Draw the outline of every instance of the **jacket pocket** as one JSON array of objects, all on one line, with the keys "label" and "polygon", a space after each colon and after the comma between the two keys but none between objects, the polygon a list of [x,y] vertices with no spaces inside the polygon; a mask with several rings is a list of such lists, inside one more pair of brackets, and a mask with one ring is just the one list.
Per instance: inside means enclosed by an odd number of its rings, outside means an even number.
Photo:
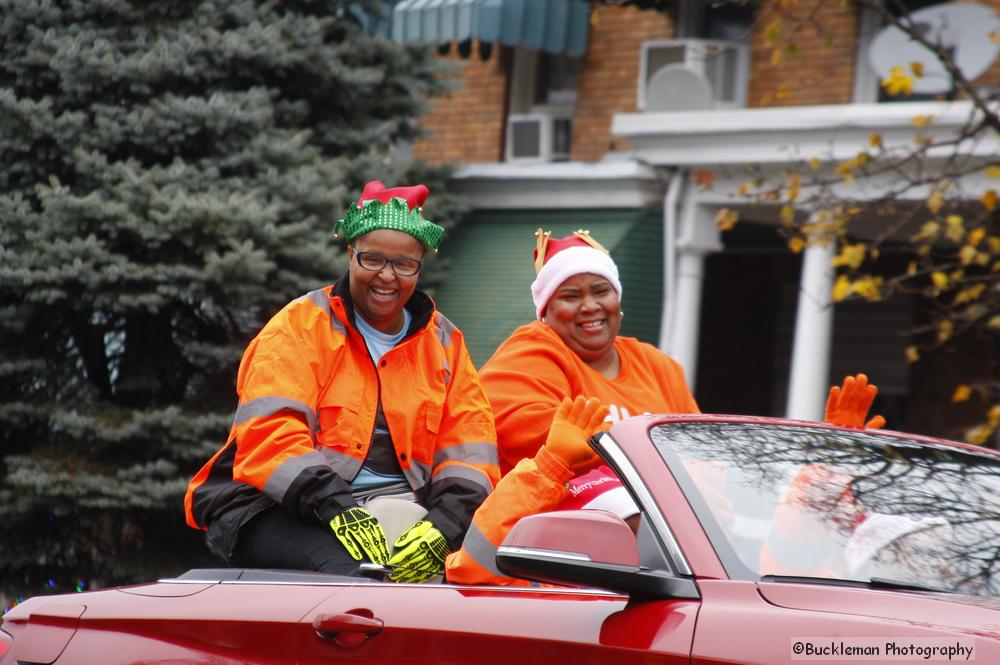
[{"label": "jacket pocket", "polygon": [[357,405],[352,399],[339,399],[335,396],[327,396],[319,407],[318,420],[319,431],[316,436],[317,442],[327,447],[334,448],[347,447],[353,440],[353,435],[358,423],[358,412]]}]

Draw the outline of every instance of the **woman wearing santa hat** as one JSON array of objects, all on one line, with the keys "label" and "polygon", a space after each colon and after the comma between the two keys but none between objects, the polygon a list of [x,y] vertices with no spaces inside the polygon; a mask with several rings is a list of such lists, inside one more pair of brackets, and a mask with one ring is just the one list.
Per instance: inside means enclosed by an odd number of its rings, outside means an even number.
[{"label": "woman wearing santa hat", "polygon": [[[469,583],[514,583],[496,570],[494,560],[497,547],[508,530],[521,516],[556,508],[572,494],[572,488],[587,485],[589,497],[601,494],[593,488],[614,489],[617,498],[606,505],[625,520],[638,511],[625,489],[595,455],[585,456],[586,437],[618,420],[643,413],[699,413],[699,408],[687,385],[680,364],[647,342],[620,335],[622,288],[617,267],[607,251],[583,229],[558,240],[538,228],[534,256],[537,277],[530,286],[537,320],[514,330],[479,372],[495,415],[500,468],[504,478],[477,513],[460,550],[448,559],[446,571],[450,581]],[[565,399],[577,396],[590,397],[608,408],[601,426],[581,434],[574,456],[588,461],[571,468],[550,464],[548,437]],[[860,428],[877,390],[863,374],[845,379],[844,388],[832,387],[826,413],[827,422]],[[876,415],[866,426],[879,428],[885,420]]]}]

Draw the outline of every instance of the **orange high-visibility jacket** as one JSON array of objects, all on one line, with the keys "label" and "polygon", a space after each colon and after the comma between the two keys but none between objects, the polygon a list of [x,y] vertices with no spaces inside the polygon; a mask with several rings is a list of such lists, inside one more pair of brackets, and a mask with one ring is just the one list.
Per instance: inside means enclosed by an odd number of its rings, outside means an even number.
[{"label": "orange high-visibility jacket", "polygon": [[565,500],[569,492],[567,484],[574,474],[544,451],[533,458],[521,460],[512,471],[502,478],[494,491],[477,510],[460,550],[449,555],[446,560],[445,575],[448,582],[458,584],[485,584],[509,586],[536,586],[529,581],[505,576],[495,565],[496,551],[511,528],[522,517],[555,509]]},{"label": "orange high-visibility jacket", "polygon": [[373,437],[377,410],[381,406],[402,472],[433,523],[454,546],[459,543],[475,511],[498,480],[496,440],[491,410],[459,330],[418,290],[406,305],[413,318],[406,336],[374,365],[363,338],[355,328],[347,275],[335,285],[316,290],[290,303],[269,321],[244,352],[237,379],[238,408],[227,443],[191,480],[184,500],[188,525],[207,530],[210,542],[227,558],[232,554],[239,528],[256,513],[277,503],[301,518],[325,523],[355,503],[349,483],[360,471]]},{"label": "orange high-visibility jacket", "polygon": [[598,398],[610,407],[609,422],[644,413],[699,413],[699,409],[686,383],[681,365],[651,345],[630,337],[617,336],[613,344],[622,362],[619,376],[611,381],[589,366],[573,352],[547,324],[536,321],[515,330],[502,344],[480,370],[480,376],[495,415],[501,470],[504,475],[522,459],[532,457],[543,445],[556,410],[564,398],[579,395]]}]

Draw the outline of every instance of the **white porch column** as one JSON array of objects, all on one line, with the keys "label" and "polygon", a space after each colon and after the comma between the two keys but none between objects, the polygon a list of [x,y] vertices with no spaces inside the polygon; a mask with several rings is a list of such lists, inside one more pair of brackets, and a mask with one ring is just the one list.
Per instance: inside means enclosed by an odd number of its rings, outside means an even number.
[{"label": "white porch column", "polygon": [[832,290],[834,279],[834,271],[830,264],[836,249],[836,239],[828,238],[826,242],[814,241],[804,251],[794,335],[786,413],[789,418],[812,420],[822,420],[826,397],[832,340],[833,318]]},{"label": "white porch column", "polygon": [[695,249],[681,250],[678,260],[678,272],[676,281],[675,312],[670,355],[682,365],[689,388],[694,393],[697,373],[698,339],[700,328],[700,313],[704,275],[704,260],[706,252]]},{"label": "white porch column", "polygon": [[671,309],[671,327],[668,353],[683,366],[686,380],[691,391],[695,391],[700,323],[700,313],[703,291],[705,255],[723,249],[715,221],[715,208],[699,204],[694,199],[696,192],[691,188],[686,188],[681,206],[679,236],[676,243],[677,256],[674,294],[664,294]]}]

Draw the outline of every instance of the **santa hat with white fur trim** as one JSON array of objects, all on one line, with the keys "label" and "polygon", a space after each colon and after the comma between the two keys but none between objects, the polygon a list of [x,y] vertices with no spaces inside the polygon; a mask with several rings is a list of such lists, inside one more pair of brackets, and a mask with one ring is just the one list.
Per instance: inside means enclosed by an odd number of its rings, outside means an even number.
[{"label": "santa hat with white fur trim", "polygon": [[577,274],[591,273],[606,277],[621,299],[622,290],[617,267],[606,249],[594,240],[586,230],[578,230],[565,238],[551,239],[551,232],[544,232],[539,228],[536,232],[536,246],[534,254],[537,277],[531,285],[531,290],[537,318],[542,319],[549,300],[561,284],[567,279]]}]

